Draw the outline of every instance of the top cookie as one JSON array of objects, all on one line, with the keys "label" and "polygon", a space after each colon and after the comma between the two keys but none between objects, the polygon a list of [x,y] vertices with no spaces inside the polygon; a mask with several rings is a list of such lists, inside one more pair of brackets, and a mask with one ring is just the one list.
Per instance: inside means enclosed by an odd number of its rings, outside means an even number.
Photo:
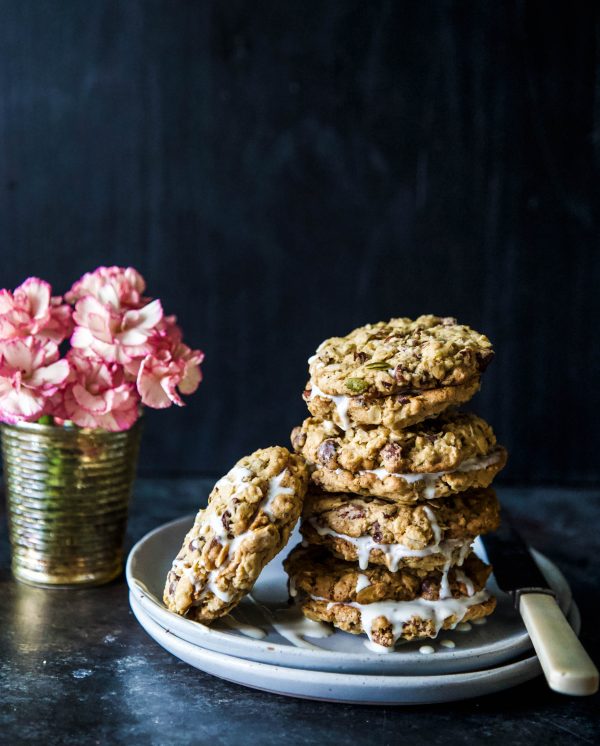
[{"label": "top cookie", "polygon": [[357,328],[344,337],[335,337],[325,340],[309,360],[309,369],[313,386],[329,396],[354,396],[358,395],[385,396],[411,391],[461,385],[478,380],[481,373],[487,367],[493,356],[491,343],[486,336],[458,323],[455,318],[424,315],[413,321],[407,318],[397,318]]},{"label": "top cookie", "polygon": [[171,611],[207,623],[228,613],[253,586],[263,568],[285,545],[299,517],[308,483],[308,470],[303,458],[292,454],[285,448],[276,446],[260,450],[240,460],[230,472],[216,483],[210,495],[207,508],[199,511],[168,574],[164,594],[164,602]]}]

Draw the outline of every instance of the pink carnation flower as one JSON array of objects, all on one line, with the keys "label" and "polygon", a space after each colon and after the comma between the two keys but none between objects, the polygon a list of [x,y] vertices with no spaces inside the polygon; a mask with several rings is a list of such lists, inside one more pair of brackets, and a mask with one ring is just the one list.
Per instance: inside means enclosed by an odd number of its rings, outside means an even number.
[{"label": "pink carnation flower", "polygon": [[86,296],[77,302],[73,318],[77,326],[71,339],[71,345],[89,356],[96,355],[108,363],[118,362],[125,365],[135,358],[141,358],[150,353],[153,347],[149,340],[163,316],[162,306],[159,300],[155,300],[140,308],[126,310],[105,305],[93,296]]},{"label": "pink carnation flower", "polygon": [[65,300],[73,304],[87,296],[92,296],[102,303],[107,305],[116,310],[124,308],[139,308],[147,304],[149,299],[142,297],[146,287],[145,280],[139,272],[132,267],[124,268],[114,266],[110,267],[100,267],[92,272],[87,273],[73,285],[71,289],[65,296]]},{"label": "pink carnation flower", "polygon": [[26,341],[20,339],[3,344],[0,357],[0,420],[12,424],[23,420],[30,421],[38,419],[44,412],[47,400],[54,395],[65,382],[69,374],[69,363],[65,360],[58,360],[59,353],[57,345],[51,342],[42,343],[38,340],[31,339]]},{"label": "pink carnation flower", "polygon": [[202,380],[200,365],[205,355],[200,350],[193,350],[181,343],[176,349],[171,352],[163,350],[154,355],[148,355],[142,360],[137,377],[137,386],[141,397],[142,403],[150,407],[159,409],[168,407],[174,404],[182,407],[184,403],[180,398],[179,393],[186,395],[194,393]]},{"label": "pink carnation flower", "polygon": [[133,425],[138,416],[139,397],[134,385],[125,381],[123,369],[118,365],[106,363],[98,359],[84,356],[74,353],[69,353],[68,358],[71,365],[71,373],[66,387],[62,395],[62,402],[55,407],[55,414],[64,419],[70,420],[80,427],[102,429],[110,431],[119,431],[128,429]]},{"label": "pink carnation flower", "polygon": [[195,392],[203,378],[200,366],[204,358],[204,353],[199,350],[193,350],[183,343],[181,330],[176,323],[176,317],[170,316],[162,319],[150,341],[153,347],[153,351],[141,360],[132,361],[126,368],[129,375],[134,376],[143,404],[156,409],[166,408],[174,404],[181,406],[185,405],[179,394],[187,395]]},{"label": "pink carnation flower", "polygon": [[8,341],[30,337],[51,341],[58,344],[69,336],[73,327],[71,316],[72,312],[69,306],[62,303],[62,298],[51,296],[51,286],[38,278],[30,277],[12,293],[7,290],[0,290],[0,341]]}]

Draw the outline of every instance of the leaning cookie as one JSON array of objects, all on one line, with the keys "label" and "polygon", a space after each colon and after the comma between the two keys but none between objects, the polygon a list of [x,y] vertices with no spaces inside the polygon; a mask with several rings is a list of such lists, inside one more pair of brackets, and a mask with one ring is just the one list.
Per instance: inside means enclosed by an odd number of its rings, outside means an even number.
[{"label": "leaning cookie", "polygon": [[382,426],[369,428],[354,427],[344,431],[330,422],[311,417],[292,431],[292,442],[296,451],[302,454],[313,467],[312,481],[326,491],[364,494],[407,503],[449,495],[475,487],[487,487],[505,464],[507,456],[505,449],[498,445],[491,427],[482,419],[472,414],[454,412],[398,432]]},{"label": "leaning cookie", "polygon": [[381,500],[346,494],[309,493],[305,499],[301,529],[306,544],[324,546],[334,555],[347,561],[356,562],[361,569],[366,569],[369,564],[385,565],[392,573],[403,567],[417,567],[428,570],[441,569],[447,565],[461,564],[476,536],[496,530],[499,524],[499,504],[493,489],[471,490],[443,500],[432,500],[428,504],[402,505]]},{"label": "leaning cookie", "polygon": [[426,637],[436,637],[440,630],[453,628],[460,622],[482,618],[492,613],[496,604],[495,598],[488,593],[484,586],[492,569],[472,554],[466,558],[462,567],[443,572],[406,568],[394,573],[377,565],[360,572],[353,564],[336,559],[315,548],[306,549],[297,547],[283,564],[290,578],[290,594],[295,595],[304,615],[311,620],[328,622],[345,631],[356,634],[366,633],[371,643],[390,650],[400,638],[408,640]]},{"label": "leaning cookie", "polygon": [[358,394],[376,396],[386,396],[405,393],[406,389],[423,390],[464,385],[477,379],[493,357],[492,346],[487,337],[450,317],[424,315],[414,320],[406,318],[394,318],[389,321],[366,325],[356,329],[345,336],[325,340],[309,360],[310,379],[321,391],[334,396]]},{"label": "leaning cookie", "polygon": [[230,472],[216,483],[210,495],[207,508],[199,511],[168,574],[163,599],[169,609],[194,620],[207,623],[228,613],[250,591],[264,566],[284,547],[300,514],[308,482],[308,470],[303,458],[280,446],[260,450],[240,460]]}]

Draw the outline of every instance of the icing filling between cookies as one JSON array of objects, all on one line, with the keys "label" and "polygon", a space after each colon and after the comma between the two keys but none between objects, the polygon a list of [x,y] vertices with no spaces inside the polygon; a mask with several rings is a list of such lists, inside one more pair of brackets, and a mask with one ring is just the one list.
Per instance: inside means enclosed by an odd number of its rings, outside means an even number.
[{"label": "icing filling between cookies", "polygon": [[345,395],[330,395],[325,393],[321,390],[313,383],[311,383],[311,391],[310,400],[319,397],[331,400],[334,404],[337,414],[339,422],[339,426],[345,431],[350,428],[350,422],[347,414],[349,405],[351,398]]},{"label": "icing filling between cookies", "polygon": [[[203,587],[200,585],[192,566],[187,565],[185,559],[177,559],[173,562],[172,569],[188,579],[199,596],[193,605],[198,605],[209,592],[225,603],[231,602],[232,595],[218,587],[216,581],[227,558],[234,555],[238,548],[253,531],[248,530],[237,536],[230,538],[220,515],[211,510],[207,523],[222,546],[227,549],[226,559],[220,567],[210,571]],[[267,493],[259,505],[257,510],[262,510],[269,518],[273,518],[272,507],[274,501],[279,494],[292,494],[294,489],[280,486],[287,471],[287,466],[277,476],[270,478]],[[236,488],[230,497],[233,498],[243,490],[247,485],[244,479],[252,476],[252,471],[242,467],[235,467],[216,483],[215,487],[224,486],[228,482]],[[192,540],[193,549],[198,549],[197,540]]]},{"label": "icing filling between cookies", "polygon": [[465,543],[455,540],[441,541],[441,534],[436,534],[434,529],[435,543],[418,550],[411,549],[401,544],[382,544],[377,542],[369,535],[354,537],[339,533],[326,526],[317,525],[316,519],[312,518],[307,520],[320,536],[332,536],[343,540],[351,544],[356,548],[358,563],[361,570],[367,569],[371,551],[378,550],[383,552],[388,569],[393,572],[397,571],[402,559],[409,557],[425,557],[434,554],[443,554],[447,562],[451,562],[455,548],[460,547],[459,556],[455,563],[461,566],[471,549],[471,540]]},{"label": "icing filling between cookies", "polygon": [[[495,464],[501,459],[501,448],[495,448],[491,453],[484,457],[476,457],[466,460],[454,469],[446,470],[437,472],[415,473],[396,473],[390,472],[383,468],[359,470],[356,474],[361,475],[373,474],[378,479],[383,480],[389,477],[403,480],[409,484],[424,481],[426,485],[422,495],[427,499],[433,499],[438,496],[435,484],[436,481],[445,475],[456,473],[462,473],[480,470],[487,468]],[[336,468],[335,473],[340,474],[346,470]]]},{"label": "icing filling between cookies", "polygon": [[394,646],[386,647],[374,642],[372,632],[373,623],[380,617],[387,619],[392,627],[393,645],[401,637],[404,625],[414,617],[433,622],[436,636],[442,628],[444,621],[454,615],[455,620],[451,627],[453,629],[461,622],[470,607],[487,601],[490,597],[488,592],[484,589],[472,595],[459,598],[445,598],[432,601],[420,598],[410,601],[385,601],[368,604],[360,604],[356,602],[332,602],[322,597],[310,596],[314,601],[327,601],[327,610],[339,605],[353,607],[359,611],[363,630],[367,635],[372,645],[377,645],[378,652],[391,652]]}]

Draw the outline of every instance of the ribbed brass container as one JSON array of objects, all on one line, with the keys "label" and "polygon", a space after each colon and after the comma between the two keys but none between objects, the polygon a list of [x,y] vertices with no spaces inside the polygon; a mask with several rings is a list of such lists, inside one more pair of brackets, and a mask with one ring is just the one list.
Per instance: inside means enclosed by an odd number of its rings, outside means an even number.
[{"label": "ribbed brass container", "polygon": [[129,431],[115,432],[29,423],[13,425],[1,424],[1,433],[13,574],[20,581],[39,586],[99,585],[108,582],[122,572],[123,544],[129,505],[137,463],[141,426],[139,419]]}]

